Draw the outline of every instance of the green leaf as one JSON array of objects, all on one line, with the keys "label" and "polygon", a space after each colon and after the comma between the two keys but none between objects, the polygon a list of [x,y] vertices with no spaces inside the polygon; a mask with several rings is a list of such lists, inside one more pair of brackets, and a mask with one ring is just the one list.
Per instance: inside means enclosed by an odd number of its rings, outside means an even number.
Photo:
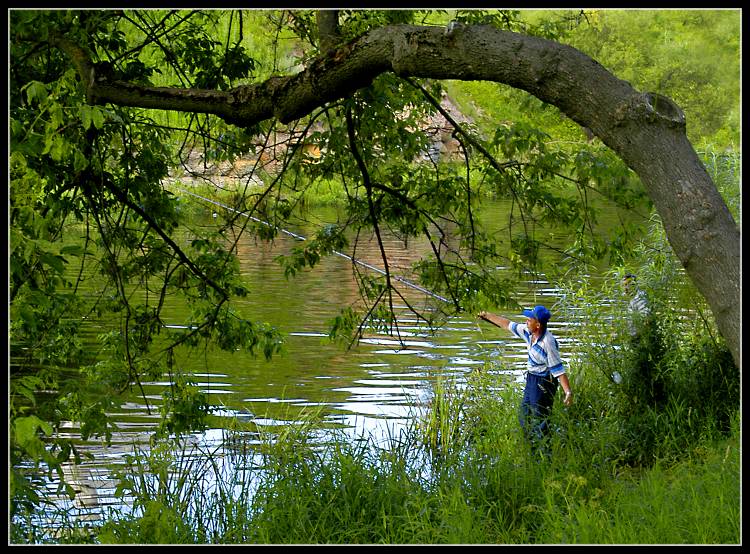
[{"label": "green leaf", "polygon": [[48,95],[47,87],[42,83],[38,81],[31,81],[26,87],[26,91],[27,101],[31,104],[37,101],[40,103],[46,99]]},{"label": "green leaf", "polygon": [[50,424],[42,420],[34,415],[30,416],[15,418],[14,425],[16,436],[16,440],[19,444],[24,445],[28,444],[37,439],[37,431],[40,430],[47,436],[52,435],[52,428]]},{"label": "green leaf", "polygon": [[55,255],[48,252],[43,252],[40,256],[41,261],[49,266],[53,269],[58,273],[62,274],[65,268],[64,264],[68,262],[61,256]]},{"label": "green leaf", "polygon": [[74,170],[77,172],[81,172],[87,168],[89,164],[88,159],[84,156],[82,152],[76,148],[73,155],[74,159],[73,163],[74,165]]},{"label": "green leaf", "polygon": [[36,390],[40,389],[44,386],[44,382],[40,377],[32,375],[27,375],[17,380],[18,381],[13,388],[14,392],[23,396],[29,400],[33,405],[37,402],[34,394]]},{"label": "green leaf", "polygon": [[83,124],[83,129],[88,130],[92,123],[92,107],[86,104],[82,104],[80,107],[80,117]]},{"label": "green leaf", "polygon": [[53,160],[58,162],[63,160],[67,150],[67,143],[60,135],[52,134],[47,136],[42,154],[49,154],[52,159]]},{"label": "green leaf", "polygon": [[105,121],[105,115],[101,108],[97,107],[92,107],[92,116],[94,125],[97,129],[101,129],[104,125]]},{"label": "green leaf", "polygon": [[69,255],[80,256],[84,254],[84,250],[83,246],[76,244],[69,245],[63,246],[60,250],[60,254],[64,256],[65,255]]}]

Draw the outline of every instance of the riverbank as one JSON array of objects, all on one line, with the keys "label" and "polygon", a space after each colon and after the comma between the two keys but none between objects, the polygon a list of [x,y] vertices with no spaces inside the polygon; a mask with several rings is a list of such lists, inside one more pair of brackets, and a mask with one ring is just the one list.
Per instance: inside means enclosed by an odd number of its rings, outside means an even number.
[{"label": "riverbank", "polygon": [[[702,437],[678,456],[660,458],[641,468],[620,463],[610,419],[580,421],[559,405],[553,412],[557,431],[549,458],[532,456],[517,429],[517,390],[495,391],[492,377],[479,375],[467,387],[455,388],[447,384],[426,415],[400,437],[392,437],[387,447],[368,441],[333,440],[324,446],[313,444],[308,433],[314,426],[314,415],[263,447],[262,462],[246,449],[248,467],[258,469],[252,489],[244,471],[225,476],[214,495],[202,492],[200,472],[193,467],[172,479],[180,487],[164,487],[133,478],[143,516],[110,520],[91,537],[94,543],[335,544],[738,544],[740,539],[739,464],[739,422],[735,417],[728,437]],[[435,417],[461,420],[446,436],[436,437]]]}]

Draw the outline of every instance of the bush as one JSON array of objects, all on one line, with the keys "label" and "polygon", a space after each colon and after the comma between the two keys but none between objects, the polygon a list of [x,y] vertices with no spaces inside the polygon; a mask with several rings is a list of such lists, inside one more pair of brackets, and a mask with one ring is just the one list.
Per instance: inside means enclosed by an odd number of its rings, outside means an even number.
[{"label": "bush", "polygon": [[567,291],[558,310],[576,310],[582,323],[579,334],[581,358],[572,362],[574,385],[579,399],[586,398],[587,408],[577,407],[579,422],[590,420],[610,431],[616,428],[617,444],[612,446],[612,454],[626,464],[650,466],[658,459],[678,458],[686,447],[702,436],[709,439],[725,437],[729,431],[731,419],[739,407],[739,372],[726,345],[718,337],[713,322],[699,316],[707,312],[704,302],[690,286],[681,272],[671,270],[667,261],[661,258],[658,270],[645,264],[640,268],[641,286],[647,293],[651,310],[649,315],[640,321],[635,334],[622,314],[626,298],[618,300],[621,271],[614,271],[596,291],[588,285]]},{"label": "bush", "polygon": [[[688,417],[684,425],[688,425],[697,418],[706,427],[713,427],[716,432],[723,436],[730,432],[732,418],[739,408],[740,382],[739,369],[735,366],[731,353],[725,344],[708,336],[693,336],[688,344],[682,350],[677,360],[672,361],[671,376],[670,380],[673,388],[673,396],[689,407],[695,414],[695,418]],[[685,429],[688,433],[696,429]]]}]

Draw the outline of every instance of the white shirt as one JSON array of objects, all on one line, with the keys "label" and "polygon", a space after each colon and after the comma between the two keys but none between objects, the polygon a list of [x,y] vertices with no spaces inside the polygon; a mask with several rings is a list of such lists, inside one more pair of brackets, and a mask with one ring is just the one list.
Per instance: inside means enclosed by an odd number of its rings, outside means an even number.
[{"label": "white shirt", "polygon": [[647,298],[645,294],[642,290],[638,290],[634,296],[631,300],[629,304],[629,309],[631,312],[639,314],[641,316],[647,316],[650,311]]},{"label": "white shirt", "polygon": [[637,328],[636,321],[641,320],[650,314],[650,309],[647,298],[644,292],[639,289],[629,303],[628,309],[630,313],[629,326],[630,335],[637,335]]},{"label": "white shirt", "polygon": [[535,375],[546,376],[551,375],[556,378],[566,372],[559,354],[558,342],[555,336],[548,330],[536,341],[526,325],[510,322],[509,329],[511,332],[526,342],[528,347],[528,357],[527,370]]}]

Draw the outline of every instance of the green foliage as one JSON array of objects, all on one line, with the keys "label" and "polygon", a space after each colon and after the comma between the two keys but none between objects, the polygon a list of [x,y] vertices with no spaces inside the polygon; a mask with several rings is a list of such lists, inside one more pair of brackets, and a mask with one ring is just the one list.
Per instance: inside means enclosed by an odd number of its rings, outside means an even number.
[{"label": "green foliage", "polygon": [[587,53],[621,78],[628,81],[639,90],[657,92],[673,99],[686,113],[688,137],[696,144],[709,143],[719,144],[723,148],[736,146],[739,142],[738,104],[739,100],[739,36],[740,10],[697,10],[683,9],[650,11],[636,10],[596,10],[588,16],[590,24],[582,27],[571,35],[571,44]]},{"label": "green foliage", "polygon": [[322,257],[335,252],[343,251],[348,244],[348,240],[340,228],[333,224],[329,224],[321,228],[316,234],[316,236],[305,241],[302,245],[293,247],[291,254],[277,258],[279,262],[284,268],[284,274],[288,277],[293,276],[298,272],[307,267],[311,269],[319,262]]},{"label": "green foliage", "polygon": [[[72,453],[69,441],[56,434],[62,422],[77,423],[83,440],[99,436],[109,442],[113,429],[110,419],[125,391],[170,371],[175,385],[165,391],[162,432],[183,433],[202,425],[210,407],[205,396],[183,383],[182,371],[172,365],[162,335],[164,311],[176,295],[187,299],[198,319],[195,334],[187,330],[173,337],[172,346],[210,338],[222,348],[269,356],[280,351],[280,335],[272,328],[243,319],[222,306],[230,297],[248,295],[238,278],[239,267],[223,236],[198,231],[190,246],[181,245],[178,201],[161,184],[174,164],[175,130],[160,127],[141,111],[126,108],[88,105],[70,62],[58,49],[39,49],[33,40],[63,35],[91,53],[99,71],[144,84],[167,67],[178,69],[194,86],[228,87],[252,74],[253,62],[240,44],[219,43],[208,33],[219,14],[98,11],[20,11],[11,13],[10,140],[10,343],[13,360],[11,367],[11,460],[14,466],[26,460],[46,466],[51,474]],[[141,32],[148,24],[160,25],[183,18],[179,33],[167,34],[156,41]],[[84,353],[82,333],[91,325],[101,324],[101,351]],[[13,509],[27,508],[41,499],[27,491]],[[14,491],[26,491],[21,475],[14,471]],[[95,282],[98,289],[82,294],[80,290]]]},{"label": "green foliage", "polygon": [[592,400],[590,411],[610,416],[616,425],[616,456],[624,463],[649,466],[659,459],[676,459],[700,436],[712,438],[728,436],[731,422],[739,406],[739,372],[726,345],[720,338],[705,302],[689,282],[669,246],[657,220],[629,266],[630,271],[637,267],[639,288],[646,293],[651,311],[640,319],[627,311],[630,297],[623,293],[619,280],[626,271],[614,267],[598,291],[587,284],[572,286],[564,295],[558,310],[576,310],[584,324],[581,329],[581,374],[574,373],[574,387],[580,386]]},{"label": "green foliage", "polygon": [[195,430],[200,431],[206,428],[206,418],[210,409],[207,396],[193,383],[178,377],[170,385],[170,389],[164,396],[164,401],[160,409],[161,413],[161,420],[154,437],[174,435],[180,436],[184,433]]},{"label": "green foliage", "polygon": [[[190,530],[174,508],[157,501],[153,501],[148,503],[145,508],[144,516],[139,522],[139,534],[144,537],[150,538],[145,542],[161,544],[166,544],[183,542],[187,534],[189,536]],[[110,542],[109,538],[105,533],[101,538],[101,542]],[[116,541],[118,542],[129,542],[127,541]]]},{"label": "green foliage", "polygon": [[207,467],[196,467],[196,462],[191,460],[185,447],[179,441],[165,436],[155,441],[150,451],[128,457],[129,470],[124,470],[116,494],[121,496],[127,491],[135,497],[134,511],[141,516],[137,518],[128,516],[107,522],[97,532],[97,542],[106,544],[113,543],[129,544],[136,543],[190,543],[196,541],[195,528],[189,524],[189,514],[186,494],[194,494],[197,490],[192,486],[206,476]]},{"label": "green foliage", "polygon": [[571,475],[567,481],[558,482],[547,494],[550,504],[558,509],[543,512],[546,542],[580,544],[736,544],[739,539],[738,511],[740,488],[738,478],[739,451],[733,439],[709,448],[699,446],[689,456],[683,452],[680,460],[673,465],[657,463],[650,469],[632,474],[624,470],[612,481],[604,483],[592,479],[587,475]]},{"label": "green foliage", "polygon": [[[735,148],[739,143],[739,36],[740,10],[682,10],[532,10],[517,12],[495,12],[471,11],[465,16],[472,20],[491,18],[502,28],[506,23],[509,29],[564,42],[581,50],[639,90],[657,92],[672,98],[686,113],[688,136],[695,145],[711,144],[719,148]],[[493,83],[479,82],[451,82],[447,88],[467,114],[474,116],[483,131],[489,135],[499,122],[528,121],[561,141],[574,141],[583,145],[584,136],[580,127],[566,118],[561,118],[558,111],[524,92]]]},{"label": "green foliage", "polygon": [[[277,167],[261,174],[265,190],[236,189],[236,205],[252,208],[275,226],[247,229],[268,240],[325,184],[335,184],[346,206],[340,219],[280,261],[288,277],[317,265],[323,256],[357,245],[358,237],[376,236],[387,264],[382,229],[403,240],[426,240],[433,255],[412,264],[421,284],[451,301],[437,312],[417,314],[431,323],[455,311],[514,305],[511,282],[499,278],[495,267],[510,267],[521,273],[555,266],[566,272],[608,258],[611,263],[625,264],[637,230],[619,227],[603,236],[590,195],[626,210],[650,208],[638,180],[598,142],[583,144],[581,130],[550,107],[523,93],[488,84],[445,84],[380,75],[371,85],[288,126],[269,121],[252,129],[236,129],[212,116],[89,104],[70,58],[49,44],[61,36],[78,44],[96,66],[97,74],[146,85],[227,89],[296,70],[318,51],[313,11],[17,10],[10,13],[9,156],[10,414],[10,460],[14,468],[27,460],[53,474],[76,450],[56,433],[63,422],[78,423],[82,438],[112,438],[110,418],[125,390],[137,388],[148,404],[142,383],[168,374],[172,386],[165,389],[157,435],[181,434],[205,425],[210,402],[174,361],[174,348],[208,346],[270,357],[281,352],[281,335],[274,327],[246,319],[232,307],[232,299],[249,297],[227,231],[235,220],[206,231],[165,186],[171,170],[196,151],[206,163],[231,163],[273,140]],[[523,478],[507,457],[491,468],[488,485],[467,492],[461,480],[441,482],[436,495],[426,497],[411,468],[396,464],[392,475],[384,474],[365,451],[347,451],[335,459],[336,476],[316,459],[299,458],[282,472],[298,488],[326,482],[325,496],[242,516],[269,524],[243,536],[258,540],[466,541],[544,540],[544,530],[533,512],[549,501],[554,507],[565,499],[536,495],[539,473]],[[738,13],[733,11],[601,12],[555,12],[551,18],[515,11],[342,10],[340,22],[344,41],[379,26],[451,18],[468,24],[481,23],[566,41],[578,46],[641,89],[670,95],[687,111],[690,137],[721,148],[738,144]],[[650,461],[685,447],[689,433],[727,433],[738,383],[709,321],[706,338],[689,340],[666,354],[663,342],[683,330],[672,319],[658,320],[653,344],[639,346],[652,372],[629,375],[628,395],[640,395],[661,378],[669,394],[648,399],[648,409],[628,413],[623,396],[590,388],[597,409],[621,416],[598,433],[601,441],[616,437],[601,454],[584,444],[589,459]],[[363,304],[346,308],[332,324],[331,337],[356,338],[366,325],[390,332],[396,323],[392,305],[400,298],[394,274],[384,276],[358,275]],[[466,106],[475,101],[476,124],[449,130],[463,156],[449,162],[424,159],[432,140],[422,124],[435,114],[445,86]],[[197,540],[175,498],[163,495],[144,505],[143,542]],[[705,156],[739,222],[738,156],[712,150]],[[458,428],[441,413],[463,409],[462,399],[443,390],[430,429],[445,452]],[[15,468],[11,475],[12,511],[31,513],[42,500]],[[511,202],[507,221],[486,223],[475,217],[478,204],[488,194]],[[676,269],[668,256],[652,256],[648,282],[657,300]],[[164,332],[165,314],[179,301],[190,306],[184,328]],[[563,259],[550,257],[545,227],[572,237]],[[266,482],[259,497],[270,506],[289,491],[283,481]],[[85,325],[99,325],[101,350],[84,352],[82,335]],[[576,495],[590,488],[573,477],[559,490]],[[480,444],[510,444],[480,418],[480,427],[497,441]],[[695,380],[709,384],[710,395],[695,397]],[[501,480],[503,470],[522,481],[515,489]],[[117,539],[139,536],[111,529],[102,536]],[[325,508],[344,500],[343,507],[328,520]],[[623,356],[607,356],[608,363],[636,365]],[[495,518],[477,531],[478,512]],[[701,57],[685,46],[693,39],[700,44]],[[668,442],[658,428],[666,422],[672,434]],[[718,398],[730,398],[726,409],[716,408]],[[362,537],[349,534],[352,526],[364,528]],[[318,148],[320,156],[305,155],[306,147]],[[97,290],[81,293],[93,281]]]},{"label": "green foliage", "polygon": [[348,10],[344,10],[340,17],[340,24],[342,28],[344,38],[350,40],[357,37],[374,28],[392,24],[405,24],[412,23],[419,15],[420,11],[410,10],[369,10],[352,9]]},{"label": "green foliage", "polygon": [[740,208],[741,200],[741,154],[733,150],[717,151],[714,147],[710,147],[701,153],[702,160],[723,198],[738,225],[741,226],[741,212]]},{"label": "green foliage", "polygon": [[13,422],[13,435],[18,446],[33,456],[38,459],[44,459],[47,454],[43,443],[37,433],[40,429],[43,434],[49,436],[52,432],[52,426],[33,415],[25,417],[18,417]]},{"label": "green foliage", "polygon": [[[662,544],[731,544],[739,541],[739,419],[733,418],[728,438],[715,443],[705,437],[680,452],[679,461],[663,460],[636,473],[606,457],[614,452],[616,433],[606,434],[617,421],[608,414],[588,419],[580,417],[587,408],[583,389],[572,408],[555,407],[552,418],[561,428],[553,437],[552,459],[532,457],[517,427],[518,392],[488,366],[468,376],[464,382],[438,383],[432,405],[414,408],[425,425],[410,425],[384,443],[365,437],[356,441],[334,432],[322,444],[312,437],[319,428],[318,414],[313,412],[277,433],[262,434],[260,459],[247,446],[247,437],[239,430],[226,436],[234,464],[221,465],[210,455],[200,458],[184,451],[172,458],[175,444],[163,443],[148,456],[149,470],[136,464],[126,481],[136,497],[134,512],[108,521],[97,535],[101,543],[402,544]],[[158,475],[156,480],[145,479],[144,475]]]},{"label": "green foliage", "polygon": [[464,446],[461,435],[470,435],[471,431],[463,417],[466,397],[458,388],[455,383],[447,383],[438,375],[435,379],[434,393],[425,414],[419,421],[421,433],[424,437],[429,448],[437,455],[449,455],[458,451]]}]

